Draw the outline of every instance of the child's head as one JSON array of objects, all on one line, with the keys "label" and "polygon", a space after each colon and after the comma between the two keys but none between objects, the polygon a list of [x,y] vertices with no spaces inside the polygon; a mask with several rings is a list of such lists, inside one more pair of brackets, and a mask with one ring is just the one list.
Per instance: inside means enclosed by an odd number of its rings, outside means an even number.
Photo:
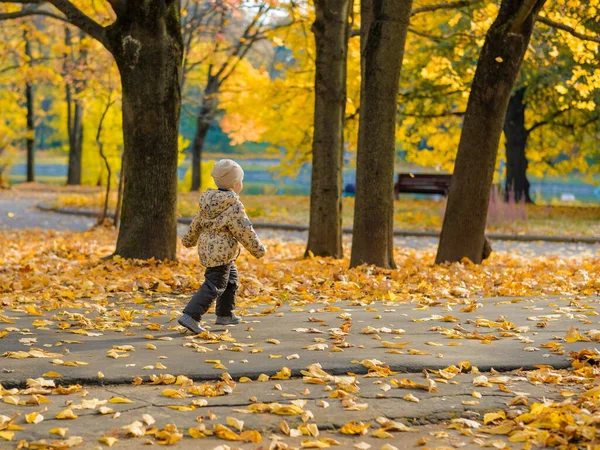
[{"label": "child's head", "polygon": [[214,181],[218,188],[223,189],[231,190],[237,194],[239,194],[243,187],[243,182],[244,172],[240,165],[230,159],[223,159],[216,162],[212,170],[211,175],[213,177]]}]

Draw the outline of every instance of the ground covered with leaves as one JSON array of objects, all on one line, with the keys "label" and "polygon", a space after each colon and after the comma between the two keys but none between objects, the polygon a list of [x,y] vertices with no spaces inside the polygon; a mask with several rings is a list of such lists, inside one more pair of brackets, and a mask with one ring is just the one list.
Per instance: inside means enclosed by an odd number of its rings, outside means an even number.
[{"label": "ground covered with leaves", "polygon": [[[240,329],[214,330],[196,337],[182,337],[175,321],[190,294],[198,288],[203,280],[195,251],[179,248],[177,262],[102,259],[113,251],[116,231],[100,228],[82,233],[30,230],[0,232],[0,310],[3,382],[0,392],[0,439],[11,447],[46,449],[123,445],[154,443],[205,448],[368,448],[392,450],[410,445],[425,448],[590,447],[598,445],[600,357],[594,347],[600,339],[597,308],[600,289],[600,255],[588,253],[570,257],[528,257],[515,252],[495,254],[481,266],[468,263],[434,266],[434,252],[396,248],[397,270],[348,269],[348,260],[302,259],[303,245],[274,240],[268,241],[268,257],[255,261],[244,252],[238,261],[242,285],[237,309],[246,319]],[[514,348],[528,369],[499,373],[473,363]],[[194,360],[182,352],[204,353],[188,372],[177,360]],[[116,372],[123,374],[125,385],[94,387],[114,378]],[[409,357],[414,374],[398,374],[393,368],[406,366]],[[77,372],[93,368],[93,376],[76,383]],[[504,297],[487,306],[481,302],[488,297]],[[272,324],[288,324],[291,330],[279,331]],[[515,321],[506,310],[517,307]],[[432,428],[422,427],[429,421],[440,422]],[[342,355],[346,365],[332,364]],[[29,373],[21,379],[11,373]],[[538,296],[520,300],[516,296]]]},{"label": "ground covered with leaves", "polygon": [[[375,301],[380,300],[408,301],[471,296],[486,297],[551,294],[558,295],[570,294],[595,295],[600,288],[600,255],[586,255],[564,258],[558,256],[526,257],[514,252],[494,255],[482,265],[470,264],[434,265],[435,252],[397,248],[395,256],[399,269],[390,271],[367,267],[348,270],[348,259],[302,259],[304,248],[301,244],[272,241],[268,243],[268,256],[257,261],[244,252],[238,261],[243,287],[241,307],[285,301],[306,302],[322,299]],[[101,259],[113,252],[117,231],[101,228],[83,233],[29,230],[5,231],[0,236],[2,250],[0,289],[6,306],[14,302],[31,303],[65,301],[119,292],[174,292],[188,293],[198,289],[203,279],[195,250],[179,248],[178,262],[134,261],[117,258],[106,260]]]}]

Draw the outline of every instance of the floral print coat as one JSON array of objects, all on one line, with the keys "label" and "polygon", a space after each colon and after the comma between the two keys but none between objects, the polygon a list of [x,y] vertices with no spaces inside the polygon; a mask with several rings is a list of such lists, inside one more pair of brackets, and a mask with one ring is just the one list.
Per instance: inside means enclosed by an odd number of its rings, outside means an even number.
[{"label": "floral print coat", "polygon": [[199,211],[193,220],[187,233],[182,240],[184,246],[190,248],[197,245],[201,264],[207,267],[214,267],[227,264],[237,258],[240,251],[238,241],[254,256],[259,259],[265,255],[266,249],[255,232],[249,219],[245,212],[244,207],[238,196],[232,191],[215,190],[209,189],[200,196],[199,205]]}]

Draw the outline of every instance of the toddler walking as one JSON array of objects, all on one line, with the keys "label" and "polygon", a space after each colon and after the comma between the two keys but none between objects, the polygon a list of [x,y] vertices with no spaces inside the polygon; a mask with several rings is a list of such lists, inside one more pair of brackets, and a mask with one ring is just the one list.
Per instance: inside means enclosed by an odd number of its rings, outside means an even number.
[{"label": "toddler walking", "polygon": [[266,249],[255,232],[238,196],[242,189],[244,172],[240,165],[229,159],[223,159],[216,163],[211,173],[218,190],[209,189],[200,196],[199,209],[182,241],[184,246],[190,248],[197,244],[200,263],[206,267],[204,283],[191,299],[178,320],[179,324],[195,334],[207,331],[199,324],[203,316],[216,299],[216,325],[234,325],[241,322],[241,318],[234,314],[236,293],[239,285],[235,261],[240,253],[239,242],[254,256],[259,259],[265,255]]}]

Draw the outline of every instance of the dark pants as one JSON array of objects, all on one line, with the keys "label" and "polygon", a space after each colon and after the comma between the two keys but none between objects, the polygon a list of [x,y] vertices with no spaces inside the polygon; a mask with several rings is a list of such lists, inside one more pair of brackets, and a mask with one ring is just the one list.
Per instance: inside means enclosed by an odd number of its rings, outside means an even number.
[{"label": "dark pants", "polygon": [[236,293],[239,286],[237,269],[234,262],[225,265],[207,268],[205,272],[205,281],[199,290],[193,296],[183,312],[196,320],[200,320],[202,315],[209,309],[214,301],[217,300],[216,307],[216,315],[221,317],[226,316],[231,316],[235,306]]}]

